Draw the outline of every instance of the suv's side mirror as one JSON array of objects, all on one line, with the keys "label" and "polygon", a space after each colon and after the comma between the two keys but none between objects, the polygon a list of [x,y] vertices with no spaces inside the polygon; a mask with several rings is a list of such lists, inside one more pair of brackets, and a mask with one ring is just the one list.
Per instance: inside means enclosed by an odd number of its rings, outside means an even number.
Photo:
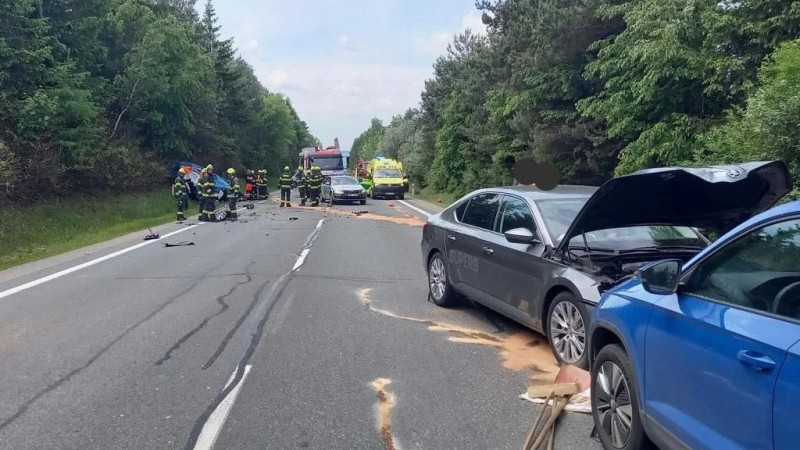
[{"label": "suv's side mirror", "polygon": [[507,241],[511,243],[522,244],[530,244],[539,243],[539,241],[532,231],[526,228],[517,228],[506,231],[504,235]]},{"label": "suv's side mirror", "polygon": [[645,290],[651,294],[660,295],[669,295],[674,294],[678,291],[680,280],[680,274],[682,266],[682,261],[677,259],[671,259],[654,262],[643,267],[639,271],[639,277]]}]

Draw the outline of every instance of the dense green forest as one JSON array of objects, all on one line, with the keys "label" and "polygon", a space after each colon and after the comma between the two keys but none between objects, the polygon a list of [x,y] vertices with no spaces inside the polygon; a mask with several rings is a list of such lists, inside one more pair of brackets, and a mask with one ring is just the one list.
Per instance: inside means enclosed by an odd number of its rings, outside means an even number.
[{"label": "dense green forest", "polygon": [[455,37],[446,54],[435,61],[433,78],[426,82],[420,107],[394,117],[388,125],[377,119],[353,144],[351,161],[379,154],[403,159],[414,184],[458,195],[475,188],[512,182],[511,169],[518,157],[529,157],[558,166],[566,183],[599,184],[613,176],[626,174],[642,168],[675,165],[698,165],[778,158],[787,162],[798,180],[800,170],[800,2],[788,0],[478,0],[488,32],[484,37],[467,32]]},{"label": "dense green forest", "polygon": [[163,185],[169,167],[180,159],[189,159],[202,164],[211,163],[222,167],[267,166],[274,174],[278,167],[291,161],[299,148],[316,142],[285,96],[268,91],[255,76],[253,69],[237,55],[232,40],[223,39],[213,6],[209,0],[201,17],[195,7],[196,0],[0,0],[0,203],[30,203],[53,195],[64,196],[79,190],[134,191]]}]

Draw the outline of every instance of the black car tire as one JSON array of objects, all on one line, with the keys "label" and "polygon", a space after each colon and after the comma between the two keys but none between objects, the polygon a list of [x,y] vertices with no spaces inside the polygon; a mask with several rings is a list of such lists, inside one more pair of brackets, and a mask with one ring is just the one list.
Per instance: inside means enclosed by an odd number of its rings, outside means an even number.
[{"label": "black car tire", "polygon": [[399,201],[400,200],[404,200],[404,193],[400,193],[398,196]]},{"label": "black car tire", "polygon": [[360,200],[360,205],[366,205],[367,201],[366,203],[366,200]]},{"label": "black car tire", "polygon": [[[588,371],[588,352],[587,321],[588,315],[584,306],[571,292],[561,292],[555,296],[548,310],[546,329],[546,333],[552,347],[554,355],[560,363],[573,365]],[[580,351],[582,346],[582,353],[580,357],[575,357],[574,353]],[[572,352],[571,357],[566,354]]]},{"label": "black car tire", "polygon": [[[602,348],[594,361],[591,373],[591,402],[593,419],[599,437],[605,449],[626,450],[640,450],[654,448],[646,435],[639,412],[640,405],[629,358],[622,347],[616,344],[611,344]],[[618,380],[612,387],[612,379]],[[629,422],[630,426],[626,427],[625,422]]]},{"label": "black car tire", "polygon": [[444,259],[440,253],[436,252],[430,259],[428,263],[427,276],[428,276],[429,296],[432,302],[438,306],[443,307],[450,307],[455,306],[458,302],[457,294],[455,293],[450,284]]}]

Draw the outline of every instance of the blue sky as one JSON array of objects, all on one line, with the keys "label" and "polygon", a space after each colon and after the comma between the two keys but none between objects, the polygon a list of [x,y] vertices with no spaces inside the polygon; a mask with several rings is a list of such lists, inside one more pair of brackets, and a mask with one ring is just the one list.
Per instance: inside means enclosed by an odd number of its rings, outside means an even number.
[{"label": "blue sky", "polygon": [[[438,55],[443,54],[454,35],[467,28],[482,32],[483,26],[473,0],[299,0],[292,1],[261,0],[214,0],[224,37],[233,37],[242,57],[253,66],[259,79],[272,91],[284,93],[290,97],[300,116],[309,124],[311,131],[325,145],[330,145],[337,136],[343,148],[349,149],[354,138],[368,127],[372,117],[381,118],[386,123],[393,116],[418,105],[425,80],[431,77],[433,63]],[[202,9],[203,0],[197,6]]]}]

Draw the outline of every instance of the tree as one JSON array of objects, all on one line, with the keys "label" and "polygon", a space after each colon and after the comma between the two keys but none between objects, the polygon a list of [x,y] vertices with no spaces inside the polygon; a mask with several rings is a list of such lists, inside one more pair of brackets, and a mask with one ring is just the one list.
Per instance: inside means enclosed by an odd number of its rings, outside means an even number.
[{"label": "tree", "polygon": [[[140,43],[136,45],[126,59],[126,72],[115,80],[120,99],[128,99],[131,115],[135,116],[138,135],[144,145],[160,155],[175,158],[190,157],[197,151],[189,147],[188,141],[196,131],[195,115],[213,109],[215,97],[206,87],[210,84],[214,74],[212,61],[192,39],[189,27],[172,17],[155,21],[148,29]],[[126,110],[127,105],[121,106],[120,117]]]},{"label": "tree", "polygon": [[370,128],[357,137],[352,144],[350,157],[351,165],[355,165],[359,159],[367,161],[371,160],[376,156],[379,143],[384,133],[385,129],[381,120],[373,117]]},{"label": "tree", "polygon": [[726,109],[744,100],[746,88],[755,71],[754,61],[760,61],[773,45],[797,33],[797,13],[792,1],[765,1],[719,2],[715,0],[685,0],[666,2],[655,0],[606,5],[600,10],[604,17],[623,17],[627,28],[618,35],[598,42],[599,58],[587,66],[587,76],[604,82],[603,91],[579,102],[580,110],[588,117],[608,121],[608,136],[626,142],[616,173],[622,174],[646,167],[689,163],[699,143],[696,136],[721,120]]},{"label": "tree", "polygon": [[[696,151],[696,162],[702,164],[736,163],[744,161],[779,159],[785,161],[790,167],[796,180],[800,179],[800,135],[798,127],[800,123],[800,40],[794,40],[781,45],[763,64],[759,77],[760,84],[747,101],[745,107],[731,110],[726,123],[713,128],[702,137],[702,142],[706,145]],[[797,198],[800,193],[796,189],[792,196]]]}]

